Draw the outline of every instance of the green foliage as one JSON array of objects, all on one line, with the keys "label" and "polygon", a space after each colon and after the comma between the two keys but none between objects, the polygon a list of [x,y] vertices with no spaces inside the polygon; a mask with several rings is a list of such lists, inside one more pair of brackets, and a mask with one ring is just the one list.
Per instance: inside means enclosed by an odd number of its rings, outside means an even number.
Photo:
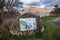
[{"label": "green foliage", "polygon": [[52,20],[58,17],[59,16],[53,16],[51,17],[44,17],[42,20],[43,24],[45,28],[44,34],[42,38],[44,40],[60,40],[60,28],[58,28],[55,26],[48,23],[47,21]]},{"label": "green foliage", "polygon": [[0,32],[0,40],[33,40],[34,39],[34,35],[32,35],[20,36],[8,34],[1,34]]},{"label": "green foliage", "polygon": [[26,22],[23,20],[21,20],[20,23],[22,25],[26,25]]},{"label": "green foliage", "polygon": [[2,23],[2,19],[0,19],[0,26]]},{"label": "green foliage", "polygon": [[[1,26],[0,24],[0,40],[33,40],[35,38],[35,34],[33,33],[32,35],[28,35],[28,34],[24,36],[24,35],[21,36],[20,34],[19,36],[10,34],[9,30],[8,25]],[[3,17],[8,19],[11,18],[15,18],[16,16],[15,12],[4,12],[4,16]],[[13,15],[13,13],[14,13],[14,14]],[[6,16],[6,14],[7,14],[7,15]]]},{"label": "green foliage", "polygon": [[13,35],[9,33],[4,29],[3,30],[0,26],[0,40],[34,40],[35,36],[34,32],[32,35],[28,35],[28,34],[24,36],[25,35],[20,36],[22,35],[16,36],[18,35]]}]

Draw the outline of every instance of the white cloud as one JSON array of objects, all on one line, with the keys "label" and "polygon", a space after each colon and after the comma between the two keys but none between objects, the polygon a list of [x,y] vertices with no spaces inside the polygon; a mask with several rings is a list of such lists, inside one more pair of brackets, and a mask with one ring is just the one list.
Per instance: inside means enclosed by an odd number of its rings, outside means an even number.
[{"label": "white cloud", "polygon": [[19,0],[22,2],[27,5],[34,3],[39,3],[41,1],[39,0]]},{"label": "white cloud", "polygon": [[[51,5],[55,5],[56,4],[60,5],[60,0],[19,0],[24,3],[24,5],[36,4],[35,3],[37,4],[38,3],[47,3],[45,4],[51,3]],[[42,6],[42,5],[41,4],[41,6]]]}]

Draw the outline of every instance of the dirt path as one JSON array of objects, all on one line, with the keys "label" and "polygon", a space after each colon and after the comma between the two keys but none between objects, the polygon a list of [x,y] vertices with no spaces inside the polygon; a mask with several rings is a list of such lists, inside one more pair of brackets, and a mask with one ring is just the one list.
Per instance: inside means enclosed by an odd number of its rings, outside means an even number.
[{"label": "dirt path", "polygon": [[53,20],[49,21],[47,22],[51,24],[52,24],[60,28],[60,17],[57,18]]}]

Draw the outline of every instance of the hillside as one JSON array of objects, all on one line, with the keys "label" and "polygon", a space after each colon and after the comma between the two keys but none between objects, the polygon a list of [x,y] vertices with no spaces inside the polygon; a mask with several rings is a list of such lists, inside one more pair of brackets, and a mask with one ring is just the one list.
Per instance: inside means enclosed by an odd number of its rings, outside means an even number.
[{"label": "hillside", "polygon": [[37,13],[47,13],[51,12],[54,8],[40,8],[34,7],[30,7],[28,8],[24,11],[22,13],[30,12]]}]

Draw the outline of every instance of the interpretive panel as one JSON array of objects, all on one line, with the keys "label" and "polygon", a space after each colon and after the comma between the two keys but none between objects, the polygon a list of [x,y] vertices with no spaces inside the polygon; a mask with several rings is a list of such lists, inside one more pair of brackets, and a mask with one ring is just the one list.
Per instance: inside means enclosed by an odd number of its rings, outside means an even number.
[{"label": "interpretive panel", "polygon": [[25,31],[29,30],[36,29],[36,18],[21,18],[19,19],[20,23],[20,29],[21,31]]}]

